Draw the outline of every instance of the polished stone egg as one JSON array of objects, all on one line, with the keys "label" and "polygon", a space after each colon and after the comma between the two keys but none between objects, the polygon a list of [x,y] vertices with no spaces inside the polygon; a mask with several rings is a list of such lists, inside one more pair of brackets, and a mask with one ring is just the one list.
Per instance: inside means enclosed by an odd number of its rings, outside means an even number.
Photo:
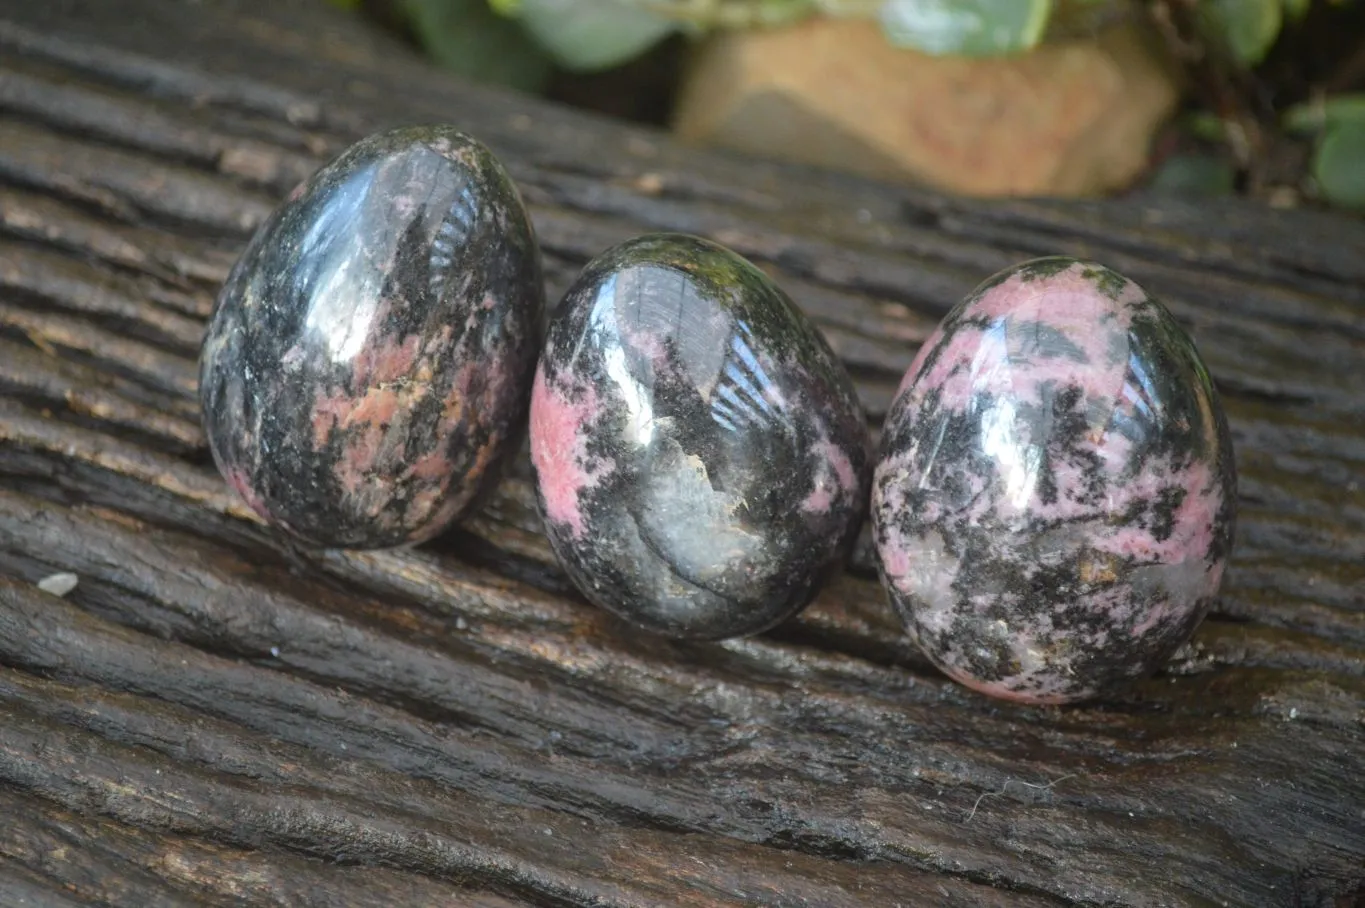
[{"label": "polished stone egg", "polygon": [[871,464],[865,423],[851,380],[819,332],[768,277],[736,253],[696,237],[663,234],[640,237],[609,250],[584,269],[553,316],[532,391],[530,441],[539,501],[551,543],[568,574],[588,599],[642,628],[676,637],[714,639],[757,633],[799,612],[847,554],[864,514]]},{"label": "polished stone egg", "polygon": [[261,517],[310,545],[376,549],[421,542],[471,511],[496,481],[501,466],[522,440],[544,304],[538,249],[526,211],[510,178],[488,148],[451,128],[436,126],[392,130],[357,142],[297,189],[259,228],[223,286],[202,345],[200,387],[205,427],[216,463],[228,481]]},{"label": "polished stone egg", "polygon": [[1213,602],[1233,543],[1236,484],[1232,445],[1218,395],[1195,346],[1166,308],[1136,284],[1105,266],[1054,256],[1027,262],[991,277],[948,314],[914,361],[888,414],[872,490],[872,522],[883,579],[911,637],[933,662],[958,681],[987,694],[1028,702],[1060,703],[1111,693],[1160,667],[1193,632]]}]

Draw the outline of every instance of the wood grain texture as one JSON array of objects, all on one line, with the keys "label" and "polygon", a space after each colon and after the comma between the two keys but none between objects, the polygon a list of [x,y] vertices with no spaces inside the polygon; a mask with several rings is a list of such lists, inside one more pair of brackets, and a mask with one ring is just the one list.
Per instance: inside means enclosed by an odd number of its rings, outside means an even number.
[{"label": "wood grain texture", "polygon": [[[398,45],[317,3],[286,0],[0,0],[0,813],[0,905],[229,906],[512,905],[1365,905],[1365,265],[1365,226],[1335,215],[1135,198],[1093,203],[967,201],[684,148],[657,134],[447,80]],[[212,471],[197,420],[194,356],[203,320],[235,254],[278,198],[344,145],[384,125],[454,121],[498,150],[528,198],[545,253],[551,299],[602,248],[650,228],[701,232],[755,259],[811,314],[849,365],[875,421],[936,318],[988,273],[1036,253],[1092,255],[1150,287],[1192,330],[1226,396],[1243,482],[1238,544],[1220,608],[1168,668],[1121,699],[1063,710],[991,702],[944,681],[904,640],[878,586],[865,538],[849,570],[800,618],[757,639],[702,646],[647,639],[588,606],[568,587],[541,535],[524,457],[481,516],[432,544],[399,553],[316,552],[289,547],[264,529]],[[76,573],[79,585],[61,600],[34,585],[56,571]]]}]

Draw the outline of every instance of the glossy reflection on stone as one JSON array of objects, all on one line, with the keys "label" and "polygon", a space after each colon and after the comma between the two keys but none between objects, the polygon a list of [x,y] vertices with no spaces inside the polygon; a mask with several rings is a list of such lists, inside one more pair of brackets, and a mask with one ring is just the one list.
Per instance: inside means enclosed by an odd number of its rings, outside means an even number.
[{"label": "glossy reflection on stone", "polygon": [[266,519],[313,545],[346,547],[387,547],[425,540],[475,507],[521,439],[544,307],[539,256],[529,220],[511,180],[487,148],[448,127],[418,127],[379,134],[357,143],[307,181],[259,228],[222,289],[201,352],[200,385],[206,429],[218,467],[247,502]]},{"label": "glossy reflection on stone", "polygon": [[554,315],[534,385],[531,409],[531,449],[541,507],[552,543],[569,575],[590,600],[649,630],[680,637],[715,639],[759,632],[798,612],[848,552],[864,512],[871,465],[865,424],[849,377],[820,334],[765,275],[739,256],[713,243],[687,236],[655,234],[624,243],[588,264]]},{"label": "glossy reflection on stone", "polygon": [[1029,702],[1066,702],[1104,694],[1156,669],[1192,634],[1216,595],[1233,538],[1235,479],[1232,447],[1218,397],[1192,342],[1165,308],[1135,284],[1107,268],[1063,257],[1028,262],[987,280],[947,316],[913,363],[887,418],[872,494],[872,521],[884,580],[913,640],[950,676],[984,693]]}]

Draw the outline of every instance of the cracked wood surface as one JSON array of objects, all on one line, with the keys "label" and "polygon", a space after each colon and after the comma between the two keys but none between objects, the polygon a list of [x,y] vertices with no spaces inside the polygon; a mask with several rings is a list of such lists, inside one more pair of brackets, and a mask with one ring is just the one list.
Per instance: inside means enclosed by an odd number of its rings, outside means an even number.
[{"label": "cracked wood surface", "polygon": [[[305,0],[0,0],[0,813],[0,905],[230,906],[609,905],[1355,905],[1365,903],[1365,226],[1342,217],[1229,203],[968,201],[689,149],[658,134],[454,82],[345,16]],[[565,583],[540,533],[524,457],[482,515],[430,545],[397,553],[318,552],[287,547],[263,528],[212,471],[197,420],[194,358],[203,320],[236,252],[277,199],[344,145],[384,125],[435,120],[457,123],[498,150],[526,195],[543,245],[552,300],[597,251],[646,229],[684,230],[714,237],[758,261],[813,316],[851,368],[874,423],[936,318],[986,274],[1033,254],[1095,256],[1157,292],[1192,330],[1226,398],[1242,476],[1237,547],[1220,607],[1166,671],[1121,699],[1059,710],[987,701],[944,680],[902,638],[877,583],[865,537],[848,571],[800,618],[758,639],[700,646],[643,638],[583,603]],[[33,585],[58,570],[80,577],[62,600]]]}]

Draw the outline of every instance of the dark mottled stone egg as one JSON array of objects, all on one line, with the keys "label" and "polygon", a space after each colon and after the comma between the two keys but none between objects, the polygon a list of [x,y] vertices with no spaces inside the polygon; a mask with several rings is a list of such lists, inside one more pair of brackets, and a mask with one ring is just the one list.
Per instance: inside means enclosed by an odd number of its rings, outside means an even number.
[{"label": "dark mottled stone egg", "polygon": [[555,312],[533,386],[530,440],[539,500],[551,542],[568,574],[588,599],[641,627],[676,637],[715,639],[760,632],[800,611],[847,553],[864,513],[871,463],[865,423],[850,378],[821,335],[775,284],[745,259],[714,243],[682,235],[650,235],[614,247],[586,267]]},{"label": "dark mottled stone egg", "polygon": [[220,293],[200,354],[200,387],[206,431],[216,462],[227,480],[261,516],[311,545],[364,548],[388,547],[423,541],[471,510],[496,481],[499,467],[521,441],[544,306],[538,247],[514,185],[488,148],[448,127],[416,127],[376,134],[352,146],[297,189],[254,235]]},{"label": "dark mottled stone egg", "polygon": [[883,578],[911,636],[930,659],[957,681],[988,694],[1026,702],[1061,703],[1109,693],[1161,666],[1193,632],[1214,599],[1232,545],[1236,480],[1229,432],[1214,386],[1191,340],[1165,308],[1136,284],[1100,265],[1055,256],[1028,262],[991,277],[949,313],[915,359],[888,414],[872,491],[872,521]]}]

